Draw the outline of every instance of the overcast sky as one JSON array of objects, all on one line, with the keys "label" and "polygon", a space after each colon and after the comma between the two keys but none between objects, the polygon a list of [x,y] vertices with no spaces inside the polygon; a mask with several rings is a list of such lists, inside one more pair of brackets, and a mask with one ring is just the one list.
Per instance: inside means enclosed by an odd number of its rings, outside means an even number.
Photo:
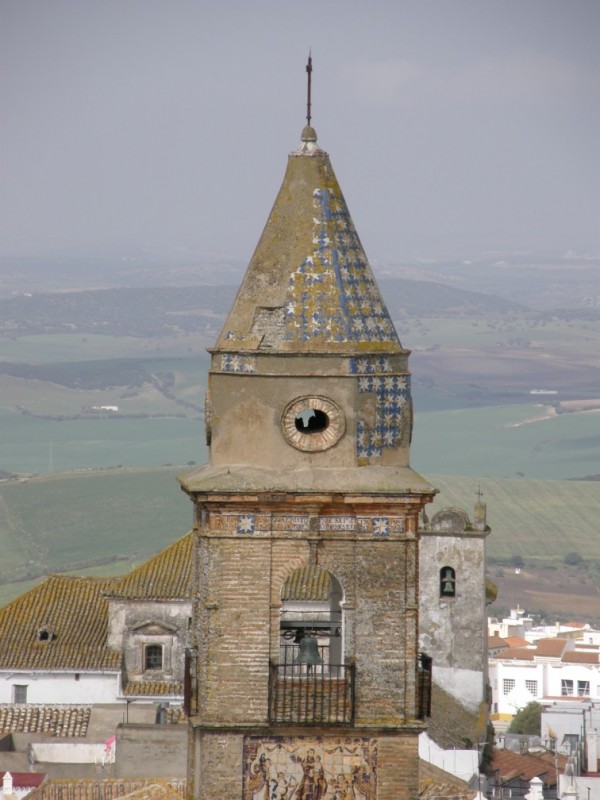
[{"label": "overcast sky", "polygon": [[297,146],[305,115],[305,65],[309,46],[313,55],[313,121],[322,147],[328,151],[363,243],[372,260],[392,260],[430,254],[476,254],[486,250],[547,250],[600,253],[600,0],[593,0],[245,0],[0,0],[0,72],[3,253],[23,255],[164,252],[165,257],[249,259],[281,182],[288,152]]}]

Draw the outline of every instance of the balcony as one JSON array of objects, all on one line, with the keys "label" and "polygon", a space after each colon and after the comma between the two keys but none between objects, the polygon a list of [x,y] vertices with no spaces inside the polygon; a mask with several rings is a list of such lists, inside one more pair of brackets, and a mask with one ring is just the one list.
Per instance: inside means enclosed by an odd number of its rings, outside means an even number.
[{"label": "balcony", "polygon": [[354,718],[355,668],[350,664],[332,664],[323,659],[323,663],[313,664],[299,663],[295,657],[298,649],[294,646],[282,646],[281,651],[281,664],[270,664],[269,699],[269,718],[271,723],[311,725],[353,725]]}]

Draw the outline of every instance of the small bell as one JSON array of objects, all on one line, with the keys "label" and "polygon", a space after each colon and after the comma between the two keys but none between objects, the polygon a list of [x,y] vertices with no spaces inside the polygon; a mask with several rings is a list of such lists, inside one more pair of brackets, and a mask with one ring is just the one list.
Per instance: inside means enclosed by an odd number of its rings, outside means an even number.
[{"label": "small bell", "polygon": [[304,635],[299,642],[299,652],[294,660],[294,664],[305,664],[310,666],[323,664],[323,660],[319,653],[317,639],[310,635]]}]

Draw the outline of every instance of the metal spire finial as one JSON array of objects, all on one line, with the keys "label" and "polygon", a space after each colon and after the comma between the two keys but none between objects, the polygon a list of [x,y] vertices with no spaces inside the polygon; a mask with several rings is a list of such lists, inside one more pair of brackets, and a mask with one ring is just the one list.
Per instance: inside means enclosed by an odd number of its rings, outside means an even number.
[{"label": "metal spire finial", "polygon": [[306,66],[307,78],[307,114],[306,118],[308,127],[311,125],[311,85],[312,65],[312,61],[311,52],[309,49],[309,54],[308,61]]}]

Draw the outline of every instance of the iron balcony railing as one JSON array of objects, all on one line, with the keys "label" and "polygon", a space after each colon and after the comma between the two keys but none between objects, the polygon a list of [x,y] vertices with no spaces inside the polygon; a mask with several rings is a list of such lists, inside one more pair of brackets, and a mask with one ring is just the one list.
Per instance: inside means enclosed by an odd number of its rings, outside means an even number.
[{"label": "iron balcony railing", "polygon": [[298,663],[297,659],[298,647],[285,646],[281,647],[281,660],[280,664],[270,663],[269,709],[270,723],[292,723],[309,725],[324,724],[340,724],[351,725],[354,721],[355,691],[355,669],[353,664],[333,664],[325,662],[317,664]]}]

